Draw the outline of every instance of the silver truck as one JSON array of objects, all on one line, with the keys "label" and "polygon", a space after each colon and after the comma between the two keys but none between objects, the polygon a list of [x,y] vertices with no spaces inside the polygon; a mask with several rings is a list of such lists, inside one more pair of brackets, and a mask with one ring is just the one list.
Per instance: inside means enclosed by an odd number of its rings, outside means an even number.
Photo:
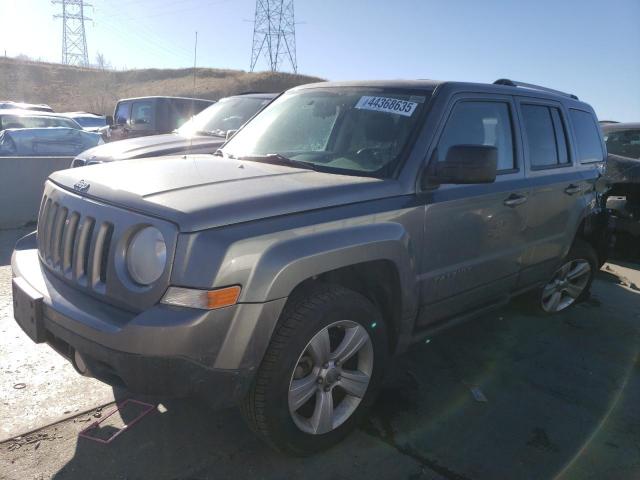
[{"label": "silver truck", "polygon": [[36,232],[19,240],[12,257],[14,310],[17,322],[35,342],[46,342],[69,358],[79,372],[145,395],[202,395],[213,408],[239,404],[251,428],[277,450],[304,455],[333,445],[355,427],[373,401],[391,357],[442,328],[504,304],[517,295],[529,293],[535,307],[545,315],[561,311],[586,297],[596,271],[605,259],[607,245],[606,220],[595,186],[606,151],[593,109],[570,94],[501,79],[494,84],[424,81],[385,81],[311,84],[287,91],[244,126],[217,154],[133,160],[55,172],[46,183]]}]

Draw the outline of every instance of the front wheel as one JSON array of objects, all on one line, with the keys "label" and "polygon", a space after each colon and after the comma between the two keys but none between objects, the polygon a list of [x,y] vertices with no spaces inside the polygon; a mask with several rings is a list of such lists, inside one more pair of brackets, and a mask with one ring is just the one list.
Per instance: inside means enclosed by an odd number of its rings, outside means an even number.
[{"label": "front wheel", "polygon": [[385,327],[379,312],[371,302],[360,294],[337,285],[327,285],[316,287],[291,299],[283,312],[262,364],[242,407],[243,413],[251,428],[276,449],[292,454],[303,455],[327,448],[337,443],[353,429],[372,402],[379,385],[388,353]]}]

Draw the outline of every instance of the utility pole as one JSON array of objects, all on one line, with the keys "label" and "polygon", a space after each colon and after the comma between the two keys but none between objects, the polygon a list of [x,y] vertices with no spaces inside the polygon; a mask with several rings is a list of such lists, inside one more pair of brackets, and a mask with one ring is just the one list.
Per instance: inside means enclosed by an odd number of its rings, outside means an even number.
[{"label": "utility pole", "polygon": [[52,4],[61,4],[63,13],[54,15],[54,18],[61,18],[63,22],[62,55],[62,63],[68,65],[89,66],[89,61],[85,28],[85,20],[92,20],[84,16],[84,7],[92,6],[81,0],[52,0]]},{"label": "utility pole", "polygon": [[252,49],[250,71],[254,70],[261,55],[268,61],[269,69],[273,72],[279,71],[285,61],[289,63],[294,73],[297,73],[294,9],[294,0],[256,0]]}]

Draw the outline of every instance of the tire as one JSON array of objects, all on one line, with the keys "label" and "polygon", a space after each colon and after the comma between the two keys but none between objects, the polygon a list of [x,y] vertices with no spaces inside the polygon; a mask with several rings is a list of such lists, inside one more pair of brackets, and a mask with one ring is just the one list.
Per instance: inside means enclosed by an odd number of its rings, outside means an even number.
[{"label": "tire", "polygon": [[[379,388],[389,353],[385,326],[379,311],[369,300],[360,294],[337,285],[321,284],[291,297],[284,309],[253,383],[241,406],[241,410],[251,429],[271,446],[281,452],[300,456],[326,449],[338,443],[355,428],[373,402]],[[358,350],[342,364],[338,361],[341,355],[325,363],[318,360],[328,353],[330,358],[345,346],[361,344]],[[364,385],[362,371],[369,375],[368,385]],[[357,395],[347,394],[346,386]],[[295,392],[305,392],[310,396],[300,394],[296,396]],[[329,410],[332,420],[327,422]],[[328,404],[339,408],[329,409]]]},{"label": "tire", "polygon": [[543,287],[537,290],[534,299],[534,307],[537,312],[546,315],[551,315],[565,310],[585,300],[589,297],[591,286],[596,273],[600,268],[597,254],[593,247],[581,238],[577,238],[566,257],[550,279]]}]

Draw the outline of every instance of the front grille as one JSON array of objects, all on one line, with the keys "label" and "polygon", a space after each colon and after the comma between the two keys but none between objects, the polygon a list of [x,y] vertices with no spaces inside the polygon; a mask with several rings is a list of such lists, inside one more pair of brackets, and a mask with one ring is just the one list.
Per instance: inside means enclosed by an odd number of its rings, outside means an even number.
[{"label": "front grille", "polygon": [[[47,180],[45,187],[38,220],[37,233],[38,252],[41,264],[52,274],[76,289],[89,294],[115,306],[130,311],[141,311],[157,304],[168,286],[177,238],[176,226],[163,220],[101,202],[65,189]],[[126,264],[126,252],[130,239],[140,229],[151,225],[160,230],[167,244],[167,266],[161,277],[152,285],[139,285],[129,276]]]},{"label": "front grille", "polygon": [[50,268],[62,276],[79,284],[100,292],[104,291],[109,265],[109,253],[114,227],[111,222],[98,219],[74,210],[45,195],[38,222],[38,247],[41,259]]}]

